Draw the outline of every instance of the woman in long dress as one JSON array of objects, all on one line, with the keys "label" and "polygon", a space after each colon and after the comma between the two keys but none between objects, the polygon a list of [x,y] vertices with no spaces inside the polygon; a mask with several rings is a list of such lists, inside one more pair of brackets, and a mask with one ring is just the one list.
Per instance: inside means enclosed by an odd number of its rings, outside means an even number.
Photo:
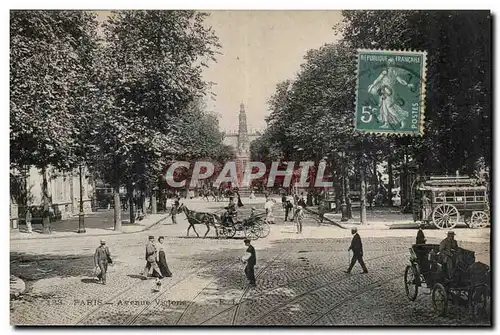
[{"label": "woman in long dress", "polygon": [[163,277],[170,277],[173,275],[172,274],[168,267],[166,260],[166,256],[163,241],[164,243],[164,238],[165,237],[161,236],[158,239],[159,244],[158,245],[158,262],[159,268]]}]

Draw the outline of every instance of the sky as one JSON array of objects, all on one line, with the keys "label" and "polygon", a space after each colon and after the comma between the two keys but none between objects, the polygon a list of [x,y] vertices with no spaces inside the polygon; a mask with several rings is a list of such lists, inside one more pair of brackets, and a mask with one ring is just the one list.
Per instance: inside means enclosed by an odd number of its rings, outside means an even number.
[{"label": "sky", "polygon": [[[338,38],[332,28],[343,19],[339,11],[209,11],[210,15],[206,20],[206,25],[213,28],[222,46],[221,55],[217,55],[217,63],[209,63],[210,67],[203,72],[204,79],[216,83],[211,91],[216,94],[215,101],[206,99],[208,109],[218,114],[221,129],[227,131],[238,131],[238,117],[240,102],[245,104],[249,131],[265,129],[265,117],[269,114],[267,101],[273,94],[278,83],[287,79],[293,79],[300,69],[304,56],[308,50],[318,48],[327,43],[335,42]],[[109,12],[99,12],[99,18],[103,21]]]}]

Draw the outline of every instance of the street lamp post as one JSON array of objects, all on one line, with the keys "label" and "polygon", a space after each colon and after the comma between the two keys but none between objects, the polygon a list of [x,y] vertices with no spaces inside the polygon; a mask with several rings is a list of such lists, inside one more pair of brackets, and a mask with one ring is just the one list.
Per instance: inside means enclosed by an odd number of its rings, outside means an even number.
[{"label": "street lamp post", "polygon": [[79,168],[79,177],[80,191],[80,195],[79,214],[79,226],[78,233],[86,233],[84,222],[84,215],[83,196],[83,190],[82,171],[82,165],[80,165]]},{"label": "street lamp post", "polygon": [[346,192],[345,181],[346,181],[345,174],[345,152],[341,151],[340,153],[342,158],[341,168],[342,172],[342,194],[341,215],[342,215],[341,220],[343,222],[348,221],[347,210],[346,196]]}]

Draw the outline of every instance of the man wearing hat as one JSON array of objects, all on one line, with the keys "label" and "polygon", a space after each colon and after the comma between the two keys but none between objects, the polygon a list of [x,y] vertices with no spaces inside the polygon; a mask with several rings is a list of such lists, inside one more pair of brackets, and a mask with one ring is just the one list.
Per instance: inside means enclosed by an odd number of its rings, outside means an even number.
[{"label": "man wearing hat", "polygon": [[109,264],[111,262],[111,258],[110,254],[109,249],[106,245],[106,241],[103,239],[100,240],[100,245],[96,250],[94,256],[94,263],[95,267],[100,269],[100,272],[97,277],[98,277],[99,282],[100,282],[104,285],[106,285],[106,274],[108,266],[108,262]]},{"label": "man wearing hat", "polygon": [[242,258],[243,262],[246,262],[245,273],[246,276],[249,282],[249,285],[254,287],[256,286],[256,282],[254,268],[256,264],[256,255],[254,247],[251,245],[251,241],[249,239],[245,239],[244,242],[247,247],[246,251],[247,255]]},{"label": "man wearing hat", "polygon": [[290,217],[292,216],[293,208],[294,207],[292,201],[293,203],[293,198],[287,196],[285,202],[284,209],[285,207],[285,223],[288,219],[290,215]]},{"label": "man wearing hat", "polygon": [[234,202],[234,196],[230,196],[228,206],[225,207],[226,211],[225,216],[223,221],[227,224],[227,223],[232,224],[234,224],[234,218],[236,215],[237,214],[236,205]]},{"label": "man wearing hat", "polygon": [[154,243],[154,236],[149,236],[149,239],[146,245],[146,265],[142,274],[145,278],[146,280],[148,276],[151,269],[152,267],[154,275],[155,270],[161,280],[163,278],[161,274],[161,272],[156,261],[157,257],[156,253],[158,252]]},{"label": "man wearing hat", "polygon": [[368,273],[368,271],[365,264],[363,260],[363,250],[361,238],[358,233],[356,227],[351,228],[351,233],[353,234],[353,238],[350,246],[348,250],[349,251],[353,250],[353,255],[348,269],[344,272],[349,273],[350,273],[352,269],[356,262],[357,260],[363,270],[363,273]]},{"label": "man wearing hat", "polygon": [[454,267],[454,262],[455,254],[458,249],[458,244],[455,238],[455,233],[452,231],[448,231],[447,236],[440,244],[439,249],[439,253],[440,253],[443,265],[445,265],[448,278],[451,278],[453,273]]}]

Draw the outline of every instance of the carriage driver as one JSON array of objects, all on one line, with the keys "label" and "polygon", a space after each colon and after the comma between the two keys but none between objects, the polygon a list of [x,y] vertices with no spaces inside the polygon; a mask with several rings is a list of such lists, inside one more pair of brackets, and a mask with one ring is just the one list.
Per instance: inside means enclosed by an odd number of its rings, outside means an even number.
[{"label": "carriage driver", "polygon": [[455,237],[455,233],[452,231],[448,231],[447,237],[441,242],[439,247],[439,251],[443,265],[445,265],[446,269],[446,273],[449,279],[451,278],[454,270],[454,264],[455,254],[458,249],[458,244],[454,237]]},{"label": "carriage driver", "polygon": [[234,224],[234,218],[237,214],[236,205],[234,202],[234,197],[232,196],[231,195],[230,200],[228,206],[224,207],[226,210],[224,221],[225,222],[229,221],[232,224]]}]

